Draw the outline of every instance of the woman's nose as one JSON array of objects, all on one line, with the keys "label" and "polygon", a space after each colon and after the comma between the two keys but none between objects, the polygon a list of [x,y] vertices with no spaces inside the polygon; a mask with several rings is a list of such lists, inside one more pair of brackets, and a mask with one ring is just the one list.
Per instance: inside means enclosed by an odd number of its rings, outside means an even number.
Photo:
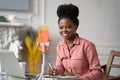
[{"label": "woman's nose", "polygon": [[66,31],[68,29],[64,28],[63,29],[62,31]]}]

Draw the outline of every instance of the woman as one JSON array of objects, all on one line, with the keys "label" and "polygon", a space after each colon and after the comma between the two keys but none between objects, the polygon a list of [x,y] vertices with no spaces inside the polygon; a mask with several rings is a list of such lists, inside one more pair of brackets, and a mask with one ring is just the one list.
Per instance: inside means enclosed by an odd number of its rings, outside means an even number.
[{"label": "woman", "polygon": [[56,63],[53,70],[50,69],[49,72],[50,75],[55,75],[64,74],[66,71],[68,75],[72,74],[80,78],[80,80],[101,80],[103,76],[100,65],[97,52],[94,44],[91,42],[87,40],[80,37],[79,36],[76,32],[77,29],[79,25],[79,21],[77,17],[78,17],[79,13],[79,11],[78,7],[72,4],[62,4],[64,5],[60,5],[57,10],[57,14],[59,18],[58,20],[59,30],[60,35],[62,36],[64,40],[59,42],[56,49],[57,50],[57,54]]}]

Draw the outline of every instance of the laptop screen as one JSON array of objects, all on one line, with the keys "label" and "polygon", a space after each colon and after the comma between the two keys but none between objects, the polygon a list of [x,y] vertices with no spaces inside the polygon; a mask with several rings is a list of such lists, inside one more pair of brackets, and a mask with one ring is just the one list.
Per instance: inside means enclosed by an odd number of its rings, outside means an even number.
[{"label": "laptop screen", "polygon": [[14,53],[9,51],[0,51],[0,59],[2,71],[3,71],[7,74],[13,76],[20,77],[24,77],[25,78],[24,72],[22,68],[21,68],[17,59]]}]

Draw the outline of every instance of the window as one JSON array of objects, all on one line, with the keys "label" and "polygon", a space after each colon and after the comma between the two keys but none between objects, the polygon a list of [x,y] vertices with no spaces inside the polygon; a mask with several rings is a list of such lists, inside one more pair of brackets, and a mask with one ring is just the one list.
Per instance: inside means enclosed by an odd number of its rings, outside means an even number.
[{"label": "window", "polygon": [[24,11],[29,11],[29,8],[30,0],[0,0],[0,9],[3,10],[11,10]]}]

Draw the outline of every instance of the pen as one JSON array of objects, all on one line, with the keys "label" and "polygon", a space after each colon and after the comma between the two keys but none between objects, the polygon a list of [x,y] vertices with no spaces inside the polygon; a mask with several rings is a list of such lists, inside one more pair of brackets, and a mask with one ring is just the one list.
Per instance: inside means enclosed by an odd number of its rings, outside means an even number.
[{"label": "pen", "polygon": [[53,69],[53,75],[56,75],[56,72],[53,68],[48,58],[46,58],[46,60],[51,69],[52,71]]},{"label": "pen", "polygon": [[48,58],[46,58],[46,60],[51,69],[53,70],[53,68]]}]

